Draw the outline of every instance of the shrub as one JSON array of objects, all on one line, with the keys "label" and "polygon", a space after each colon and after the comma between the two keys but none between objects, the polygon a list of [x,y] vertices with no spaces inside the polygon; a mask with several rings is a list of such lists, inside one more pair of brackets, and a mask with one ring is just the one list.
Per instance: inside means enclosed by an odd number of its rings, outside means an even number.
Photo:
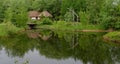
[{"label": "shrub", "polygon": [[120,9],[119,11],[120,8],[118,7],[113,8],[115,9],[110,10],[110,15],[109,13],[110,18],[108,19],[109,20],[103,23],[107,25],[104,26],[107,28],[112,28],[116,30],[119,30],[120,28]]},{"label": "shrub", "polygon": [[0,36],[7,36],[11,33],[15,33],[21,29],[19,28],[18,28],[13,24],[10,22],[6,22],[8,23],[1,23],[0,26]]},{"label": "shrub", "polygon": [[80,18],[80,22],[83,24],[88,24],[89,22],[89,14],[85,12],[80,11],[79,14]]},{"label": "shrub", "polygon": [[66,14],[64,16],[64,20],[67,21],[73,21],[73,17],[71,12],[66,12]]},{"label": "shrub", "polygon": [[48,18],[44,18],[41,20],[41,24],[44,25],[52,25],[52,20],[51,20]]}]

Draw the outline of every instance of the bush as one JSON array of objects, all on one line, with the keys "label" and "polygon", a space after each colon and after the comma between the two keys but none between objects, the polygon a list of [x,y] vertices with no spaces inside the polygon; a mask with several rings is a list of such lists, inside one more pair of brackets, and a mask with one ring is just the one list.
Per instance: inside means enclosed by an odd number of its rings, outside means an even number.
[{"label": "bush", "polygon": [[18,28],[10,22],[6,22],[8,23],[1,23],[0,26],[0,36],[7,36],[11,33],[15,33],[21,29],[19,28]]},{"label": "bush", "polygon": [[73,21],[73,17],[71,12],[66,12],[66,14],[64,16],[64,20],[67,21]]},{"label": "bush", "polygon": [[115,9],[110,10],[110,12],[109,16],[110,16],[109,20],[104,23],[105,24],[107,25],[104,27],[108,28],[112,28],[116,30],[119,30],[120,28],[120,9],[119,11],[120,8],[118,7],[113,8]]},{"label": "bush", "polygon": [[115,17],[112,17],[108,19],[109,20],[102,23],[103,24],[105,29],[107,29],[111,28],[117,30],[119,30],[120,28],[120,19]]},{"label": "bush", "polygon": [[6,25],[4,24],[0,24],[0,36],[6,36],[7,34]]},{"label": "bush", "polygon": [[52,20],[51,20],[48,18],[44,18],[41,20],[41,24],[44,25],[52,25]]},{"label": "bush", "polygon": [[89,14],[86,12],[80,11],[79,14],[80,18],[80,22],[83,24],[88,24],[89,22]]}]

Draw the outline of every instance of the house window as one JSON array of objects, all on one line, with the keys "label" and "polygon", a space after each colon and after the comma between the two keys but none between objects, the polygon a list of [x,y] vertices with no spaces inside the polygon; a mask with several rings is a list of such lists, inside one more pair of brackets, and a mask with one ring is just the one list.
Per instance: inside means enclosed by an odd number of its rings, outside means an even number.
[{"label": "house window", "polygon": [[30,18],[33,20],[34,20],[38,19],[35,17]]}]

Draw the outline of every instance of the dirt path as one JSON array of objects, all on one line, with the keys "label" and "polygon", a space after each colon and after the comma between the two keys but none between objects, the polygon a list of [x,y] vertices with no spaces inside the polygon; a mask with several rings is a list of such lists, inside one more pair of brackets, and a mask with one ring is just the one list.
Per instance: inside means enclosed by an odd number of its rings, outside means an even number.
[{"label": "dirt path", "polygon": [[78,30],[76,31],[85,32],[112,32],[114,30]]}]

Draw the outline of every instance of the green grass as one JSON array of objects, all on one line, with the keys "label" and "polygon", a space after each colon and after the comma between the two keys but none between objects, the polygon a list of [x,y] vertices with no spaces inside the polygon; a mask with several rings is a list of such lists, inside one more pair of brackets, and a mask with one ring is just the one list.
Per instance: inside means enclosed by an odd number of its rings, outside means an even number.
[{"label": "green grass", "polygon": [[5,35],[6,36],[7,35],[7,31],[5,25],[6,24],[0,24],[0,36],[4,36]]},{"label": "green grass", "polygon": [[77,30],[98,30],[103,29],[99,26],[101,25],[97,25],[87,24],[86,25],[79,22],[70,22],[60,21],[56,21],[58,22],[53,22],[53,24],[51,25],[42,25],[38,27],[43,28],[51,29],[60,30],[69,30],[71,31],[74,30],[72,31]]},{"label": "green grass", "polygon": [[1,23],[0,26],[0,36],[6,36],[10,34],[8,33],[15,33],[21,29],[19,28],[18,28],[11,23],[9,22],[5,23]]},{"label": "green grass", "polygon": [[110,32],[103,36],[106,38],[110,38],[108,39],[113,40],[120,41],[120,31],[113,31],[115,32]]}]

